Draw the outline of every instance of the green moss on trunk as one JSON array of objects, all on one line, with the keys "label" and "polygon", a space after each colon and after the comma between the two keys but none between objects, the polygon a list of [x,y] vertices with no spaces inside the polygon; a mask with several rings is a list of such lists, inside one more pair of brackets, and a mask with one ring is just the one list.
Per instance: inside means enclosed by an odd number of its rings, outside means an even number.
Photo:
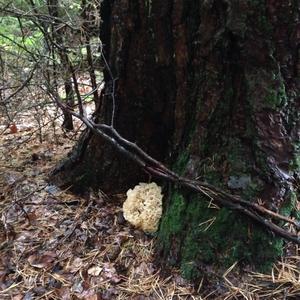
[{"label": "green moss on trunk", "polygon": [[159,236],[159,246],[166,253],[171,250],[172,244],[181,245],[177,250],[180,254],[180,267],[184,277],[190,279],[195,279],[200,277],[202,264],[209,264],[217,266],[222,269],[227,268],[237,261],[244,265],[251,265],[262,271],[268,270],[274,261],[282,252],[282,241],[273,237],[263,229],[249,221],[246,217],[240,215],[225,208],[217,209],[208,207],[208,199],[199,196],[186,197],[174,190],[173,195],[170,200],[172,204],[167,209],[162,219]]}]

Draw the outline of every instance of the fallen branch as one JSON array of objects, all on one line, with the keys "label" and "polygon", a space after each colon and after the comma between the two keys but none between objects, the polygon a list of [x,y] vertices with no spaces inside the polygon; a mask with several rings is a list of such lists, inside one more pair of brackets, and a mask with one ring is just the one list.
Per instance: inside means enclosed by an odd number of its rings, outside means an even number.
[{"label": "fallen branch", "polygon": [[114,127],[104,124],[96,124],[93,120],[89,119],[83,114],[79,114],[72,110],[71,110],[60,101],[60,97],[55,91],[51,90],[49,93],[54,99],[58,106],[64,110],[68,110],[70,114],[79,119],[93,132],[101,137],[112,145],[119,151],[131,159],[137,164],[146,172],[152,175],[180,185],[202,194],[213,200],[217,203],[232,210],[238,211],[254,220],[262,225],[278,236],[292,242],[300,245],[300,239],[297,234],[292,233],[275,224],[272,220],[283,221],[294,225],[298,231],[300,228],[300,223],[299,223],[292,219],[269,210],[258,204],[247,201],[239,197],[230,194],[210,184],[196,180],[191,180],[187,178],[180,176],[149,155],[134,143],[127,140],[118,133]]}]

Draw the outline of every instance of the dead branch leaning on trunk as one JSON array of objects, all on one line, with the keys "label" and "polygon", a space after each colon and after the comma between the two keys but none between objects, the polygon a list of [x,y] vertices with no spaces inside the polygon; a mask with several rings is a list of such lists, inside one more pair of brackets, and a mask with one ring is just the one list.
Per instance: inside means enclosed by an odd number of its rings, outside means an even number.
[{"label": "dead branch leaning on trunk", "polygon": [[[293,225],[294,225],[298,231],[300,228],[300,224],[294,220],[287,217],[271,211],[258,204],[247,201],[239,197],[230,194],[210,184],[196,180],[191,180],[187,178],[180,176],[166,167],[160,162],[154,159],[135,144],[125,139],[118,133],[114,127],[104,124],[96,124],[93,120],[89,119],[83,114],[79,114],[71,110],[69,110],[70,114],[81,120],[91,131],[100,136],[114,146],[118,150],[143,168],[144,171],[152,175],[182,186],[208,197],[217,203],[232,210],[235,210],[249,217],[253,220],[259,223],[276,235],[292,242],[300,245],[300,239],[297,234],[294,234],[284,229],[271,220],[284,221]],[[54,99],[58,106],[64,109],[69,109],[61,101],[59,95],[48,87],[48,92]]]}]

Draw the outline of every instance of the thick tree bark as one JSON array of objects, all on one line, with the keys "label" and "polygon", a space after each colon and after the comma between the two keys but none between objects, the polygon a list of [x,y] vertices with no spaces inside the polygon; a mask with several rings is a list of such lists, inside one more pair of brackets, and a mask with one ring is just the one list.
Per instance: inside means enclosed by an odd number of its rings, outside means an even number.
[{"label": "thick tree bark", "polygon": [[[296,204],[296,193],[293,182],[299,175],[299,100],[300,44],[299,1],[255,1],[251,0],[209,1],[166,0],[162,1],[103,1],[102,5],[103,23],[101,33],[105,55],[116,83],[115,91],[111,91],[112,81],[109,70],[105,71],[106,89],[101,98],[102,105],[98,106],[97,121],[111,124],[112,110],[115,110],[114,126],[123,136],[136,143],[155,158],[172,166],[174,170],[192,179],[198,178],[238,194],[251,201],[259,201],[269,209],[297,217]],[[238,260],[243,263],[266,267],[280,254],[282,242],[233,212],[208,206],[204,198],[170,185],[166,191],[165,206],[158,237],[161,262],[180,266],[185,276],[189,278],[197,278],[204,263],[230,264]],[[139,169],[96,136],[86,131],[71,157],[55,176],[65,184],[73,183],[75,188],[82,189],[90,186],[108,191],[126,190],[134,184],[147,179]],[[112,98],[108,96],[109,92],[115,92],[116,107]]]},{"label": "thick tree bark", "polygon": [[[169,147],[173,130],[173,114],[175,102],[176,84],[173,62],[173,50],[163,48],[172,46],[170,39],[172,32],[170,21],[168,16],[170,5],[164,2],[162,15],[155,17],[160,24],[157,28],[159,32],[159,41],[154,40],[152,27],[155,22],[149,14],[151,9],[144,1],[140,4],[136,1],[131,2],[103,1],[102,6],[103,25],[101,32],[101,37],[104,47],[103,51],[106,59],[109,63],[110,71],[106,70],[104,74],[106,86],[100,100],[102,104],[98,106],[98,120],[110,124],[112,115],[112,98],[108,95],[114,92],[117,100],[115,110],[115,127],[124,137],[142,146],[149,154],[164,162],[169,155],[170,151]],[[116,192],[125,188],[140,180],[148,180],[141,170],[111,147],[95,136],[86,133],[79,145],[87,150],[75,151],[67,165],[63,165],[63,169],[70,168],[71,174],[67,176],[74,185],[79,190],[88,186],[96,188],[101,188],[105,191],[113,190]],[[67,183],[65,173],[60,173],[56,180]],[[113,81],[109,73],[112,72],[114,79],[118,79],[116,83],[116,90],[113,92]],[[95,161],[103,162],[95,165]],[[158,57],[156,51],[160,52]]]}]

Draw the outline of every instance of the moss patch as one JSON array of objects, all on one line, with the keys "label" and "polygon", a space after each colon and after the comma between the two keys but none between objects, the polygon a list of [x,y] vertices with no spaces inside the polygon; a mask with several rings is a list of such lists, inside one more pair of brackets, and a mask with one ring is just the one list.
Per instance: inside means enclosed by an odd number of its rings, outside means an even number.
[{"label": "moss patch", "polygon": [[182,174],[184,171],[189,159],[189,153],[186,151],[182,151],[174,165],[173,170],[178,173],[176,174],[182,175]]},{"label": "moss patch", "polygon": [[158,249],[164,251],[164,255],[168,255],[172,242],[174,238],[176,239],[176,234],[183,235],[183,220],[185,211],[186,203],[182,195],[175,191],[171,196],[170,205],[166,208],[161,220],[159,233],[158,234],[159,243],[158,244]]},{"label": "moss patch", "polygon": [[256,225],[253,225],[247,218],[236,213],[223,208],[219,210],[208,208],[207,203],[197,197],[190,199],[186,209],[186,215],[185,224],[189,223],[189,230],[185,232],[185,237],[182,246],[182,252],[181,269],[184,276],[189,279],[194,279],[201,274],[199,268],[203,263],[207,264],[211,264],[227,268],[237,261],[244,265],[250,264],[254,266],[260,271],[264,271],[269,269],[276,258],[282,254],[282,241],[274,238],[263,229]]},{"label": "moss patch", "polygon": [[282,76],[276,76],[279,78],[275,78],[274,83],[274,88],[270,89],[269,90],[265,99],[266,106],[270,108],[275,109],[285,104],[287,100],[286,89],[285,91],[285,86],[281,77]]},{"label": "moss patch", "polygon": [[177,191],[175,191],[172,198],[173,203],[168,208],[162,220],[159,236],[159,244],[163,244],[164,249],[168,248],[168,251],[174,252],[171,246],[175,244],[178,247],[176,257],[180,259],[172,262],[179,265],[183,276],[188,279],[194,280],[200,277],[201,273],[201,266],[204,264],[210,264],[222,268],[227,268],[237,261],[244,265],[250,265],[255,266],[257,270],[262,271],[269,270],[276,258],[281,255],[283,242],[279,239],[274,238],[258,225],[255,225],[245,217],[240,215],[225,208],[219,209],[208,208],[208,201],[201,196],[185,197]]},{"label": "moss patch", "polygon": [[[300,175],[300,141],[299,141],[293,144],[294,151],[294,155],[293,160],[292,160],[290,165],[290,169],[296,173],[299,173]],[[300,118],[300,115],[299,116]]]}]

